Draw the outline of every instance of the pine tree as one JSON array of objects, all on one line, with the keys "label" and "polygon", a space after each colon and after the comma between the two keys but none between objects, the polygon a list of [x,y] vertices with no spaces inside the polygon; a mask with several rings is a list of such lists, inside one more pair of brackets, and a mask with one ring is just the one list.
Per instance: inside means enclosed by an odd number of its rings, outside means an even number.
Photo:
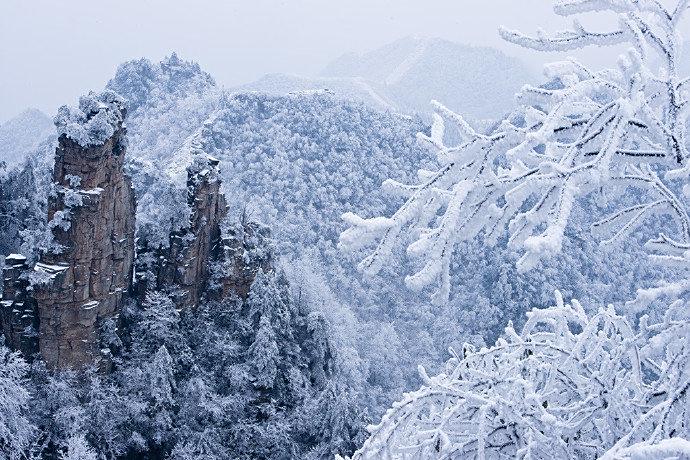
[{"label": "pine tree", "polygon": [[251,371],[251,379],[257,388],[271,389],[274,385],[278,370],[277,366],[279,351],[275,339],[271,324],[267,316],[262,315],[259,323],[259,327],[254,341],[248,349],[248,361]]},{"label": "pine tree", "polygon": [[66,448],[66,451],[60,454],[60,460],[97,460],[98,456],[92,447],[88,443],[83,435],[76,435],[69,438]]},{"label": "pine tree", "polygon": [[172,359],[165,346],[161,346],[154,356],[152,361],[148,365],[146,371],[149,382],[147,397],[149,406],[147,410],[151,418],[152,428],[152,437],[157,444],[162,444],[172,438],[171,434],[175,418],[176,400],[174,396],[176,385],[174,377],[173,364]]},{"label": "pine tree", "polygon": [[145,360],[159,351],[161,346],[165,346],[176,360],[183,360],[187,365],[190,358],[181,327],[181,320],[180,315],[171,299],[164,293],[155,291],[148,294],[140,310],[135,310],[132,318],[127,319],[131,326],[130,336],[132,341],[130,349],[130,360],[141,359]]}]

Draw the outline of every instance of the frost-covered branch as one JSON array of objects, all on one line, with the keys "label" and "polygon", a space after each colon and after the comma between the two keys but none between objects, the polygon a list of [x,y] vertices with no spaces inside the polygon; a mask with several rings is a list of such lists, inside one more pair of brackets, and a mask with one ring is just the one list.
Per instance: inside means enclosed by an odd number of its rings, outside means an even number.
[{"label": "frost-covered branch", "polygon": [[[654,214],[670,214],[676,224],[673,236],[665,238],[670,246],[690,245],[690,221],[683,201],[676,196],[678,185],[669,181],[686,180],[690,173],[687,132],[690,109],[689,83],[678,75],[678,19],[687,9],[687,2],[680,0],[675,10],[667,10],[655,0],[567,0],[555,2],[556,13],[568,16],[586,12],[607,11],[618,14],[620,30],[601,33],[590,32],[576,22],[573,30],[548,37],[541,32],[536,38],[502,29],[503,38],[523,46],[552,52],[588,45],[606,46],[620,42],[631,45],[614,68],[595,72],[573,59],[545,65],[546,84],[538,87],[526,85],[517,98],[520,107],[488,134],[476,132],[460,115],[433,101],[435,113],[430,134],[419,134],[418,141],[436,153],[440,168],[434,171],[419,171],[420,183],[414,186],[386,180],[383,187],[405,198],[405,203],[390,217],[363,218],[348,212],[342,217],[351,226],[341,236],[341,247],[355,251],[372,245],[376,247],[358,266],[371,275],[385,265],[396,248],[407,243],[407,255],[419,261],[419,270],[405,279],[409,288],[420,289],[437,282],[441,285],[433,298],[439,303],[448,298],[450,260],[456,243],[481,235],[494,244],[508,228],[508,245],[524,253],[517,264],[520,270],[530,270],[544,257],[560,251],[573,208],[584,196],[603,190],[616,203],[633,189],[645,199],[641,204],[628,205],[595,223],[593,229],[603,235],[604,244],[620,240]],[[452,123],[465,139],[458,145],[446,145],[445,123]]]},{"label": "frost-covered branch", "polygon": [[557,291],[555,306],[530,312],[523,330],[518,334],[510,324],[493,347],[476,351],[467,344],[447,362],[445,372],[432,378],[420,367],[425,386],[407,395],[389,410],[378,425],[369,428],[371,435],[353,459],[396,458],[536,458],[627,458],[639,452],[685,452],[690,434],[688,423],[690,403],[690,316],[686,305],[677,303],[669,308],[662,322],[650,325],[644,316],[636,329],[609,307],[589,316],[576,300],[567,305]]}]

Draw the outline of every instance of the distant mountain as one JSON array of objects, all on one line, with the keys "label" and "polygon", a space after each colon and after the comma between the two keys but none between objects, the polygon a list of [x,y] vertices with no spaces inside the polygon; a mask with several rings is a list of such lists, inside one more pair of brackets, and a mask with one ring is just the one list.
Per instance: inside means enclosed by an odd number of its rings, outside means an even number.
[{"label": "distant mountain", "polygon": [[499,117],[512,108],[514,95],[525,83],[538,80],[537,73],[520,60],[508,56],[493,48],[464,45],[440,39],[403,38],[381,48],[362,54],[347,54],[330,63],[316,78],[297,77],[292,75],[274,74],[238,88],[243,91],[254,90],[276,95],[307,89],[328,89],[338,96],[360,100],[377,109],[391,109],[404,113],[419,113],[426,117],[431,111],[429,101],[436,99],[470,119],[479,120]]},{"label": "distant mountain", "polygon": [[512,107],[514,95],[525,83],[536,80],[536,73],[521,61],[492,48],[470,46],[439,39],[404,38],[376,50],[363,54],[347,54],[328,65],[320,74],[326,77],[360,77],[382,86],[383,93],[398,104],[401,109],[408,111],[429,111],[429,100],[435,99],[464,115],[478,119],[498,117]]},{"label": "distant mountain", "polygon": [[0,160],[6,163],[8,169],[12,168],[23,161],[28,155],[34,152],[41,142],[45,141],[47,137],[51,136],[54,131],[53,123],[50,117],[37,109],[29,108],[15,117],[0,125]]}]

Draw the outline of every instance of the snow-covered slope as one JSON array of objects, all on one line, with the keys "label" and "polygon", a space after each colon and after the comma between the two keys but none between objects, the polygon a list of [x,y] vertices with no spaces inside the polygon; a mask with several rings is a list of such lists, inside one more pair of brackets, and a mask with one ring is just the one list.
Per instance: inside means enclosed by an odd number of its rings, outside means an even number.
[{"label": "snow-covered slope", "polygon": [[408,117],[374,110],[361,103],[341,101],[330,93],[317,91],[279,96],[249,93],[230,96],[199,133],[201,150],[221,160],[225,188],[239,205],[249,207],[275,229],[280,240],[295,243],[295,253],[305,245],[334,244],[340,229],[340,215],[356,202],[368,209],[386,211],[391,200],[380,191],[380,185],[388,176],[402,180],[413,177],[417,166],[428,155],[415,145],[414,134],[425,127],[421,122]]},{"label": "snow-covered slope", "polygon": [[181,60],[175,53],[158,63],[153,63],[147,59],[143,59],[127,62],[120,65],[113,79],[108,82],[107,87],[124,96],[128,101],[128,112],[127,119],[130,156],[141,159],[154,159],[169,158],[200,125],[214,108],[219,97],[219,90],[211,76],[202,70],[197,63]]},{"label": "snow-covered slope", "polygon": [[383,94],[395,102],[401,110],[428,112],[430,99],[441,100],[447,106],[466,116],[477,119],[498,117],[513,106],[513,96],[524,83],[537,80],[536,73],[519,60],[508,56],[494,48],[469,46],[440,39],[428,39],[408,37],[397,41],[376,50],[362,54],[347,54],[328,65],[320,75],[326,77],[359,77],[381,86]]},{"label": "snow-covered slope", "polygon": [[[337,236],[345,227],[340,217],[343,212],[355,210],[367,216],[390,215],[401,203],[381,190],[381,182],[389,177],[410,184],[420,167],[428,167],[432,158],[415,143],[415,133],[429,129],[421,119],[372,108],[368,103],[344,100],[332,91],[300,91],[281,96],[253,93],[227,93],[213,84],[195,64],[179,61],[173,67],[165,61],[161,64],[139,61],[123,65],[110,86],[117,87],[123,96],[141,101],[128,115],[130,169],[137,193],[137,226],[151,242],[157,236],[163,244],[171,227],[185,221],[185,168],[191,158],[190,149],[198,149],[220,159],[224,190],[231,206],[230,218],[238,218],[245,212],[271,226],[289,275],[298,287],[309,286],[315,307],[331,317],[336,336],[343,337],[339,350],[353,362],[360,362],[367,379],[367,403],[377,413],[404,389],[416,384],[416,374],[400,370],[413,368],[420,362],[433,368],[444,360],[446,346],[492,339],[508,319],[517,318],[551,294],[553,286],[584,299],[594,295],[609,301],[607,285],[617,284],[616,296],[625,296],[645,273],[629,271],[635,253],[626,262],[610,259],[587,240],[569,239],[568,254],[523,277],[516,273],[511,253],[501,245],[491,249],[474,242],[460,248],[452,264],[453,290],[449,304],[441,308],[429,306],[427,293],[415,293],[404,287],[402,273],[407,262],[403,253],[377,277],[364,279],[337,248]],[[143,94],[138,84],[140,71],[150,76],[151,86]],[[396,72],[391,80],[405,81],[406,72]],[[587,293],[581,292],[584,285],[591,286]],[[351,318],[344,323],[336,318]]]},{"label": "snow-covered slope", "polygon": [[41,142],[45,141],[54,131],[52,120],[45,114],[37,109],[29,108],[15,117],[0,125],[0,161],[4,161],[9,169],[19,164],[30,154],[34,152]]}]

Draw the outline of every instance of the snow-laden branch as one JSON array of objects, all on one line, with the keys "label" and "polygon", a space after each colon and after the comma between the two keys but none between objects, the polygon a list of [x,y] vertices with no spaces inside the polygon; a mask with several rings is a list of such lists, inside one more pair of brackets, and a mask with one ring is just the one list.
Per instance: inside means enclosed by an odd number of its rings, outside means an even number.
[{"label": "snow-laden branch", "polygon": [[518,45],[523,47],[540,51],[568,51],[592,45],[616,45],[627,41],[631,38],[625,30],[618,30],[610,32],[593,32],[585,30],[580,23],[574,22],[574,31],[563,31],[558,33],[553,37],[548,37],[545,32],[539,31],[536,37],[530,37],[519,32],[501,27],[498,32],[504,40]]},{"label": "snow-laden branch", "polygon": [[531,312],[522,331],[518,334],[511,325],[493,347],[475,351],[467,344],[447,362],[445,372],[432,378],[420,367],[424,386],[417,391],[407,394],[388,411],[379,424],[369,428],[371,435],[352,459],[389,458],[393,459],[520,458],[628,458],[641,453],[686,452],[690,435],[690,390],[690,314],[687,305],[672,305],[661,323],[650,325],[644,316],[636,329],[609,307],[589,316],[576,300],[567,305],[557,291],[555,306]]},{"label": "snow-laden branch", "polygon": [[[420,171],[420,184],[411,185],[388,181],[383,185],[406,200],[391,217],[364,218],[349,212],[342,217],[351,227],[341,234],[340,246],[351,251],[374,245],[374,249],[358,266],[371,275],[386,264],[396,247],[407,244],[407,255],[419,261],[418,270],[406,279],[408,287],[419,290],[438,281],[440,286],[433,299],[443,303],[450,291],[449,265],[455,244],[482,235],[493,244],[508,230],[508,245],[524,253],[517,265],[521,271],[532,269],[543,257],[559,252],[573,208],[585,196],[601,189],[614,197],[629,197],[628,189],[636,189],[644,201],[606,215],[593,226],[606,243],[617,242],[655,214],[671,215],[675,223],[673,238],[666,238],[671,246],[690,245],[690,223],[684,202],[676,196],[677,186],[669,182],[690,178],[687,125],[690,114],[689,83],[677,74],[679,32],[674,18],[687,10],[687,2],[680,1],[672,14],[654,0],[569,0],[556,2],[556,11],[565,15],[591,11],[612,11],[619,14],[620,31],[602,34],[589,32],[577,23],[574,30],[549,38],[542,34],[535,38],[503,30],[504,38],[524,46],[547,50],[569,49],[584,44],[607,45],[625,41],[631,46],[619,59],[616,68],[594,71],[572,59],[547,65],[544,70],[549,83],[538,87],[526,85],[518,96],[518,109],[489,133],[479,133],[458,114],[434,101],[434,122],[430,133],[417,136],[420,143],[435,152],[440,167],[434,171]],[[446,145],[446,124],[453,124],[464,139],[459,145]],[[649,50],[656,52],[664,66],[659,70],[650,64]]]}]

